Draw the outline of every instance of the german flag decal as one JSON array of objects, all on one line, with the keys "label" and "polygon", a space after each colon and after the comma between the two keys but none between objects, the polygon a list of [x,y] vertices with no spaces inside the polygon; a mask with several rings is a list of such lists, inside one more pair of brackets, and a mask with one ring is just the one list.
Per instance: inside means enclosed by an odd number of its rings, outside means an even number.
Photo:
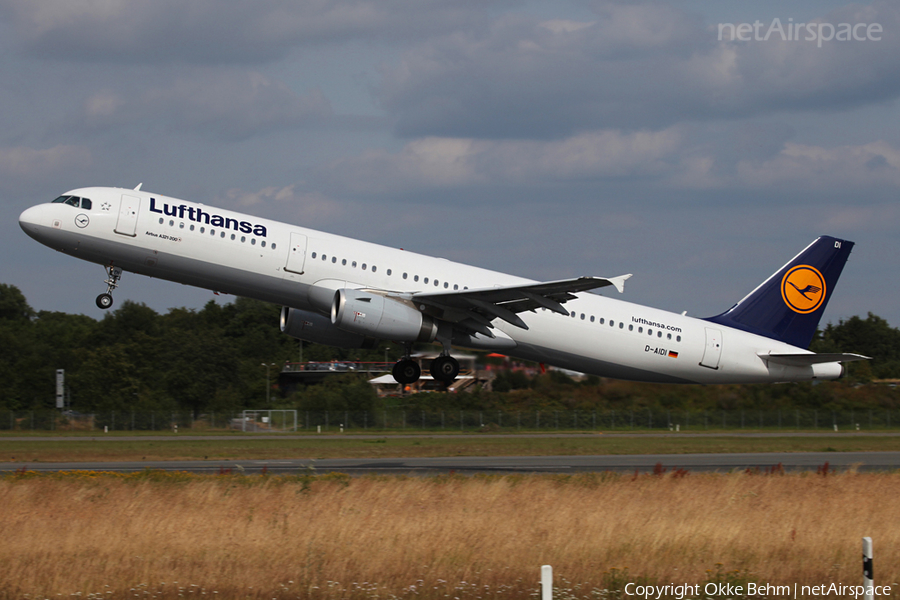
[{"label": "german flag decal", "polygon": [[678,352],[669,350],[671,351],[668,351],[668,356],[672,358],[677,358],[678,356]]}]

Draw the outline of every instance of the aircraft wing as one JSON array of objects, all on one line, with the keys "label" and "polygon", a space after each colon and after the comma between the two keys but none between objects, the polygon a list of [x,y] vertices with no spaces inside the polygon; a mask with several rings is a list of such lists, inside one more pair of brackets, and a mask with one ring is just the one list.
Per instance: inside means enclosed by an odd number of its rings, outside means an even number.
[{"label": "aircraft wing", "polygon": [[576,293],[613,285],[621,293],[624,288],[624,283],[632,274],[610,278],[590,277],[517,285],[465,290],[450,292],[421,292],[405,296],[418,305],[426,305],[442,319],[458,324],[491,337],[492,320],[499,318],[517,327],[528,329],[527,324],[516,314],[525,311],[545,308],[563,315],[570,314],[561,304],[576,298]]},{"label": "aircraft wing", "polygon": [[810,366],[814,364],[818,364],[836,362],[849,362],[863,360],[871,360],[871,358],[859,354],[841,353],[800,353],[796,354],[784,353],[760,353],[759,355],[762,359],[779,364],[799,367]]}]

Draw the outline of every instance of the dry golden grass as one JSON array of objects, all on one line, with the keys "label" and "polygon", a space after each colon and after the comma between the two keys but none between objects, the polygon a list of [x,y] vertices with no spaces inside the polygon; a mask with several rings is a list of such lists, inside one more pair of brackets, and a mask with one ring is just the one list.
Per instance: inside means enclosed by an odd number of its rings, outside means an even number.
[{"label": "dry golden grass", "polygon": [[846,474],[834,476],[800,475],[763,475],[616,476],[612,475],[407,478],[316,478],[163,476],[15,476],[0,480],[0,597],[54,597],[80,593],[81,597],[352,598],[396,597],[527,598],[537,589],[541,564],[553,564],[557,578],[582,585],[567,597],[585,597],[608,582],[610,568],[627,569],[630,578],[645,577],[658,583],[703,583],[718,563],[755,581],[775,584],[860,582],[861,536],[874,537],[878,584],[900,581],[900,526],[897,516],[900,474]]}]

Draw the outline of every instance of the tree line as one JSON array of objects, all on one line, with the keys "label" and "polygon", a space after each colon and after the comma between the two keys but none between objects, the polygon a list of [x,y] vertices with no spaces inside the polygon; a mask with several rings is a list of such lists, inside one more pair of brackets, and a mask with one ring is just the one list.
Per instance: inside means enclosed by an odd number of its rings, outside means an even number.
[{"label": "tree line", "polygon": [[[202,309],[175,308],[162,315],[143,304],[127,301],[97,320],[87,316],[34,310],[17,287],[0,283],[0,410],[35,410],[55,407],[55,369],[65,369],[70,408],[80,412],[117,411],[189,411],[194,415],[254,408],[297,408],[303,410],[457,409],[462,410],[589,410],[644,407],[707,409],[806,407],[810,406],[898,408],[898,390],[887,385],[865,386],[860,384],[879,379],[900,378],[900,331],[873,313],[828,325],[818,333],[810,349],[817,352],[854,352],[871,356],[874,360],[850,364],[850,377],[841,381],[817,385],[680,386],[631,383],[589,377],[579,382],[555,370],[531,377],[519,372],[500,372],[491,389],[455,394],[422,394],[401,398],[379,398],[362,375],[333,376],[323,384],[303,387],[286,396],[274,384],[283,363],[300,359],[300,342],[281,333],[278,327],[279,307],[243,297],[223,305],[210,300]],[[396,360],[403,348],[385,342],[375,350],[344,350],[304,342],[303,360]],[[267,368],[268,364],[271,400],[267,405]]]}]

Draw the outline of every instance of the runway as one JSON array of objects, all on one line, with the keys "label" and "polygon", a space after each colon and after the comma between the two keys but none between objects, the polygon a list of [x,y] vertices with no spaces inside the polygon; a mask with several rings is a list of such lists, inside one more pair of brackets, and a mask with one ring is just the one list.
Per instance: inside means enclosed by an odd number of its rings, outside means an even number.
[{"label": "runway", "polygon": [[43,471],[66,471],[77,470],[131,472],[152,469],[198,473],[301,474],[340,472],[352,475],[379,474],[415,475],[497,473],[571,473],[612,471],[621,473],[652,472],[660,466],[670,472],[679,468],[694,472],[724,472],[776,468],[779,464],[787,471],[817,471],[827,463],[830,469],[841,471],[852,469],[869,472],[900,469],[900,452],[798,452],[792,453],[678,454],[563,456],[392,458],[256,460],[220,460],[34,463],[0,463],[0,473],[20,470]]}]

